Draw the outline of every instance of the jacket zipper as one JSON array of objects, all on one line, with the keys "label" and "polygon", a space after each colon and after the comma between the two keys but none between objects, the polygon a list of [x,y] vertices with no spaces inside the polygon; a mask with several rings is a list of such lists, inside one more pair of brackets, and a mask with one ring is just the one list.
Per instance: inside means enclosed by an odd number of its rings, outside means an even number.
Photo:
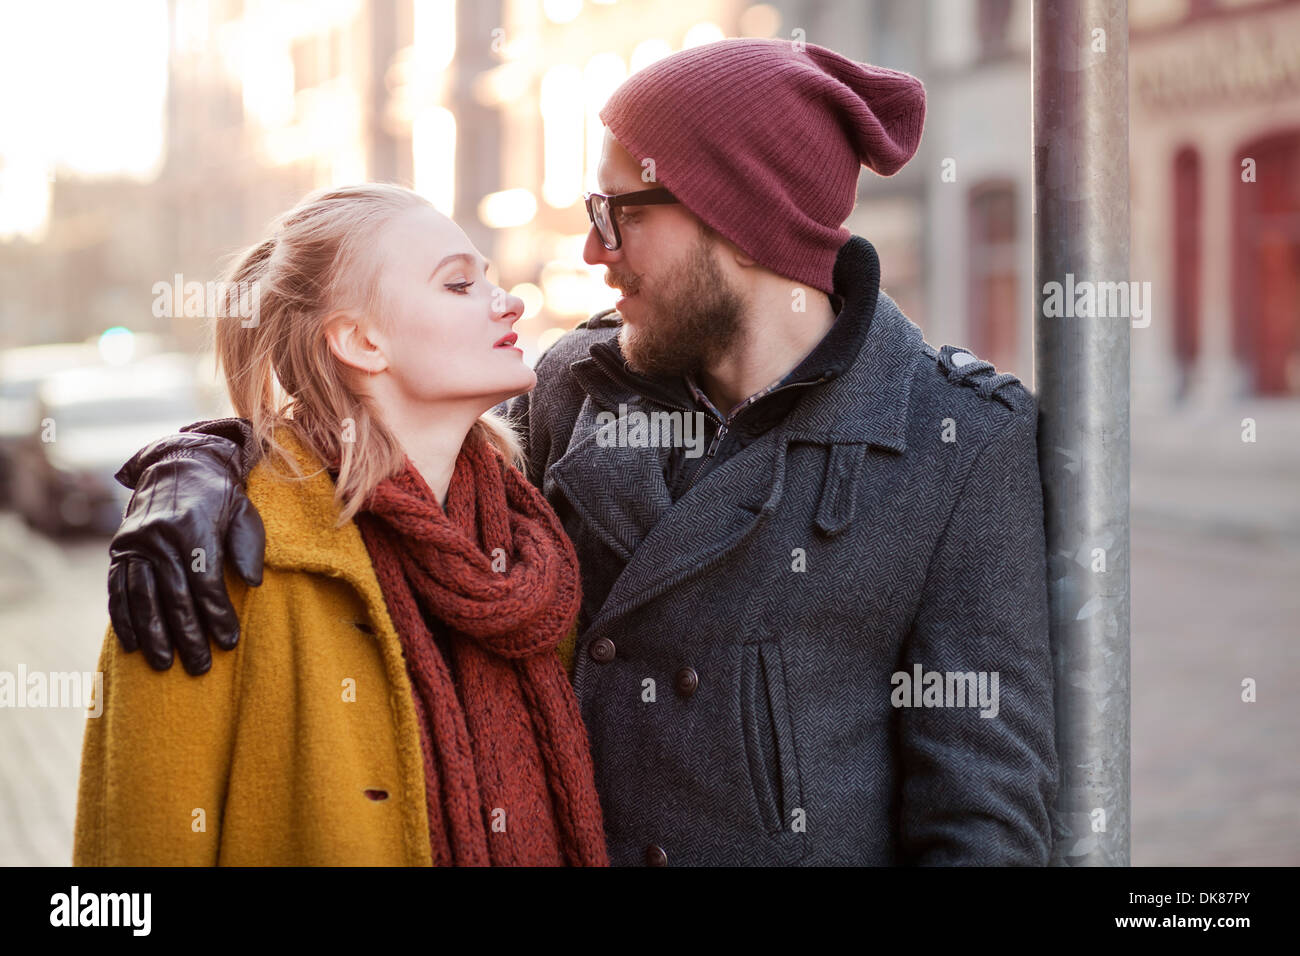
[{"label": "jacket zipper", "polygon": [[[659,399],[649,397],[664,408],[689,414],[699,412],[718,424],[718,430],[705,454],[706,460],[713,457],[728,432],[728,427],[734,420],[734,416],[723,421],[710,412],[698,408],[692,409]],[[623,378],[620,369],[608,366],[603,362],[599,362],[607,375],[617,378],[635,393],[646,397],[637,386],[635,382],[630,382]],[[831,376],[822,375],[816,380],[791,383],[780,387],[765,395],[764,398],[782,391],[799,387],[824,384]],[[700,470],[697,466],[695,473],[677,498],[682,497],[692,488],[699,476]],[[749,409],[743,409],[738,415]]]},{"label": "jacket zipper", "polygon": [[[721,421],[714,415],[706,411],[697,410],[719,424],[719,428],[705,455],[706,460],[713,457],[728,432],[728,426],[740,415],[753,406],[749,406],[725,421]],[[778,388],[769,393],[764,398],[782,391],[799,387],[821,384],[828,380],[828,376],[823,376],[814,381],[795,382]],[[689,482],[678,497],[684,497],[699,477],[701,468],[697,467]],[[692,409],[680,409],[689,413]]]}]

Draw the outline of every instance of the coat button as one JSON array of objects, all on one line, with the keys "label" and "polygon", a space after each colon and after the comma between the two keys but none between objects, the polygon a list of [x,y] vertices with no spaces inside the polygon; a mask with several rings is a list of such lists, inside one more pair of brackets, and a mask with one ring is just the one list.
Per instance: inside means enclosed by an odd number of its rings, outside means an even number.
[{"label": "coat button", "polygon": [[675,686],[678,693],[684,697],[691,697],[698,687],[699,681],[697,672],[692,668],[688,666],[682,668],[676,673]]},{"label": "coat button", "polygon": [[601,637],[592,642],[589,646],[589,653],[593,660],[599,663],[607,663],[613,660],[616,654],[616,649],[613,641],[605,637]]},{"label": "coat button", "polygon": [[666,853],[660,846],[652,844],[646,848],[645,858],[647,866],[658,867],[666,866],[668,862]]},{"label": "coat button", "polygon": [[976,360],[975,356],[968,352],[960,351],[954,351],[950,356],[950,360],[953,366],[959,368]]}]

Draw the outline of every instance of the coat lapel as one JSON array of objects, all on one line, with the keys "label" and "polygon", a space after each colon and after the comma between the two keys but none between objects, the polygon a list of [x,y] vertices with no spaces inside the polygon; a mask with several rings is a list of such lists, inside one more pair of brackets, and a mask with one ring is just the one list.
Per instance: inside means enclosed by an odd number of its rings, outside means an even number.
[{"label": "coat lapel", "polygon": [[[565,454],[549,467],[543,479],[542,492],[549,498],[558,487],[587,524],[626,562],[673,505],[665,478],[669,447],[629,447],[618,440],[618,420],[635,412],[648,413],[678,406],[685,411],[685,402],[649,380],[641,379],[628,371],[615,344],[593,346],[589,356],[574,363],[570,370],[587,395]],[[613,416],[614,426],[601,425]]]},{"label": "coat lapel", "polygon": [[610,548],[624,560],[630,558],[647,534],[673,505],[664,477],[664,460],[668,449],[616,447],[603,438],[600,427],[592,426],[575,429],[573,441],[563,456],[546,471],[542,492],[549,499],[558,486],[587,524],[594,529]]},{"label": "coat lapel", "polygon": [[665,510],[657,524],[650,528],[614,584],[594,624],[629,613],[692,574],[699,573],[726,556],[776,510],[783,492],[787,442],[779,426],[704,476],[677,501]]}]

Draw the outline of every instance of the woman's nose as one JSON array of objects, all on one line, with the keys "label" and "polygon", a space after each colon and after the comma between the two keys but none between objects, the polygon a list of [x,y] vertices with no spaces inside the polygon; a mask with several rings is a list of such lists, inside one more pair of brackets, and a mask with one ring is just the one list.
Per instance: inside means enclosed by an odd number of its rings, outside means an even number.
[{"label": "woman's nose", "polygon": [[522,318],[525,305],[520,297],[498,287],[494,296],[494,311],[498,319],[510,317],[513,321]]}]

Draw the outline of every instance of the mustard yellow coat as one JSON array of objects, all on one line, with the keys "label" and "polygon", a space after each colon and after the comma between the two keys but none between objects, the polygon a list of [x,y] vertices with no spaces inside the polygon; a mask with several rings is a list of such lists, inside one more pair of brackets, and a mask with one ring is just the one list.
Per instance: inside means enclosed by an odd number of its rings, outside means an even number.
[{"label": "mustard yellow coat", "polygon": [[[285,482],[264,459],[251,473],[246,491],[266,526],[263,584],[251,588],[228,569],[225,580],[240,621],[240,643],[229,653],[214,647],[210,673],[191,678],[177,661],[167,672],[154,672],[140,652],[125,654],[110,625],[98,665],[104,675],[102,716],[86,721],[73,853],[74,865],[431,865],[425,783],[417,718],[401,645],[356,523],[334,528],[333,480],[325,470],[305,482]],[[276,435],[309,475],[321,464],[284,429]],[[569,665],[572,635],[561,652]]]}]

